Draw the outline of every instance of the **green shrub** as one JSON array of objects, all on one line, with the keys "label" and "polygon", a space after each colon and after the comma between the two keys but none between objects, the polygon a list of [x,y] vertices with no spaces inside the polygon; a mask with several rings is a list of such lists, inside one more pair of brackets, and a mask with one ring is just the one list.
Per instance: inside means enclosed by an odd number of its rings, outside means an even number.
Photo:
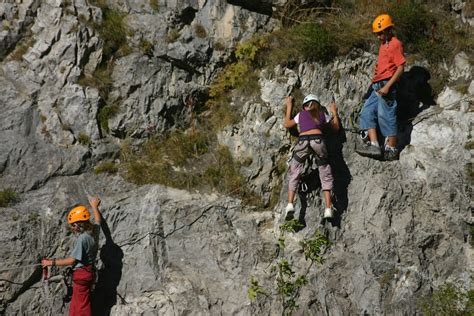
[{"label": "green shrub", "polygon": [[79,133],[77,140],[79,144],[87,146],[91,144],[91,140],[89,136],[87,134],[83,133]]},{"label": "green shrub", "polygon": [[287,220],[282,224],[280,226],[280,230],[285,233],[294,233],[302,229],[303,227],[303,226],[299,221],[298,219],[290,219],[292,220]]},{"label": "green shrub", "polygon": [[177,41],[181,34],[180,34],[179,30],[175,28],[170,28],[172,29],[169,29],[167,34],[166,41],[168,43],[172,43],[176,41]]},{"label": "green shrub", "polygon": [[95,167],[94,172],[97,174],[104,173],[113,174],[117,173],[118,169],[117,165],[112,161],[104,161]]},{"label": "green shrub", "polygon": [[198,38],[204,38],[208,35],[207,34],[206,30],[202,24],[196,23],[194,26],[194,31]]},{"label": "green shrub", "polygon": [[212,186],[210,187],[216,188],[221,192],[230,194],[236,196],[246,196],[247,194],[245,182],[245,178],[240,173],[240,164],[234,161],[228,147],[220,146],[214,153],[212,157],[212,162],[208,168],[204,171],[203,178],[204,182]]},{"label": "green shrub", "polygon": [[446,283],[441,286],[430,295],[422,298],[417,302],[424,315],[433,316],[441,315],[445,316],[458,315],[474,315],[474,291],[472,290],[466,292],[462,289],[450,283]]},{"label": "green shrub", "polygon": [[[246,203],[257,203],[260,199],[248,191],[245,179],[240,173],[240,164],[234,161],[227,147],[215,147],[215,139],[210,139],[205,132],[189,132],[175,131],[168,136],[159,140],[151,140],[144,144],[137,153],[133,153],[129,145],[125,144],[122,148],[121,155],[126,171],[125,178],[129,181],[138,184],[157,183],[183,189],[211,188],[223,193],[239,197]],[[214,145],[210,151],[210,144]]]},{"label": "green shrub", "polygon": [[249,65],[244,62],[239,62],[226,66],[215,82],[211,86],[209,90],[209,97],[214,98],[226,94],[231,90],[244,86],[247,81],[246,75],[250,73],[251,70]]},{"label": "green shrub", "polygon": [[65,131],[69,131],[71,129],[71,125],[69,123],[65,122],[64,122],[62,123],[61,124],[61,129]]},{"label": "green shrub", "polygon": [[317,230],[312,239],[306,239],[300,242],[302,248],[299,253],[304,253],[305,259],[311,261],[303,274],[299,274],[285,255],[285,233],[292,233],[299,229],[301,224],[296,219],[286,222],[280,226],[281,233],[278,239],[279,253],[280,257],[275,265],[273,265],[271,270],[275,277],[276,291],[267,291],[252,277],[248,292],[248,296],[251,301],[257,300],[260,295],[270,296],[266,293],[276,293],[278,296],[283,308],[282,315],[290,315],[300,307],[297,303],[299,298],[301,288],[309,283],[307,277],[311,268],[315,263],[320,264],[324,261],[322,255],[322,248],[330,245],[330,241]]},{"label": "green shrub", "polygon": [[113,104],[106,104],[106,105],[99,108],[97,115],[97,120],[102,130],[108,133],[109,129],[108,120],[118,113],[119,112],[119,108],[117,105]]},{"label": "green shrub", "polygon": [[93,5],[102,9],[108,8],[107,7],[107,0],[89,0],[89,4]]},{"label": "green shrub", "polygon": [[381,288],[384,289],[388,286],[389,286],[393,279],[394,279],[395,275],[399,273],[399,269],[395,268],[392,268],[385,272],[378,280],[379,283]]},{"label": "green shrub", "polygon": [[332,59],[337,51],[333,35],[321,25],[313,23],[309,23],[305,24],[300,24],[291,29],[290,36],[295,37],[295,44],[301,52],[302,59],[308,61],[314,61],[327,62]]},{"label": "green shrub", "polygon": [[210,132],[216,132],[221,130],[226,126],[236,124],[240,122],[241,118],[240,114],[237,109],[232,107],[229,102],[226,98],[220,98],[216,100],[211,100],[207,102],[207,106],[210,107],[211,112],[212,112],[207,122]]},{"label": "green shrub", "polygon": [[[181,131],[176,131],[158,140],[150,140],[143,145],[138,154],[131,152],[129,148],[125,147],[122,151],[122,156],[126,162],[127,174],[126,178],[131,181],[138,184],[153,183],[158,183],[175,187],[181,187],[180,179],[177,178],[179,172],[173,171],[179,167],[184,167],[188,161],[194,158],[200,157],[208,151],[208,138],[203,132],[195,132],[185,133]],[[190,182],[194,183],[194,179]],[[192,184],[189,182],[187,186]]]},{"label": "green shrub", "polygon": [[241,61],[253,63],[255,61],[258,54],[265,51],[265,49],[268,49],[268,36],[255,35],[248,40],[244,42],[239,43],[236,48],[235,53],[237,59]]},{"label": "green shrub", "polygon": [[404,1],[399,5],[391,7],[388,12],[393,16],[397,35],[402,41],[407,52],[419,54],[423,58],[433,63],[437,63],[445,60],[449,61],[461,50],[473,50],[473,40],[468,27],[463,26],[456,27],[456,21],[447,12],[442,10],[441,7],[431,7],[410,1]]},{"label": "green shrub", "polygon": [[18,196],[16,192],[11,189],[7,189],[0,191],[0,207],[6,207],[18,201]]},{"label": "green shrub", "polygon": [[151,55],[153,51],[154,46],[153,45],[151,42],[143,39],[141,41],[140,39],[139,47],[140,51],[145,55]]},{"label": "green shrub", "polygon": [[159,1],[157,0],[150,0],[150,5],[152,9],[156,12],[160,11],[159,10]]},{"label": "green shrub", "polygon": [[97,68],[92,75],[83,75],[78,79],[78,84],[84,87],[92,87],[98,89],[100,95],[103,100],[107,100],[110,91],[113,83],[112,78],[113,66],[108,64],[104,63]]},{"label": "green shrub", "polygon": [[127,54],[130,52],[130,48],[127,43],[127,34],[129,31],[127,26],[124,21],[125,15],[116,10],[110,9],[105,7],[103,10],[103,19],[101,24],[94,24],[95,29],[98,31],[100,36],[103,41],[103,54],[106,60],[112,56],[117,55],[122,56]]},{"label": "green shrub", "polygon": [[26,39],[19,42],[16,46],[14,50],[9,55],[12,60],[19,61],[22,59],[24,54],[26,54],[29,49],[30,48],[35,44],[35,40],[32,36],[31,38]]},{"label": "green shrub", "polygon": [[265,290],[261,287],[256,279],[252,276],[250,280],[250,285],[247,291],[248,298],[252,301],[256,300],[257,296],[259,295],[263,295],[268,296]]}]

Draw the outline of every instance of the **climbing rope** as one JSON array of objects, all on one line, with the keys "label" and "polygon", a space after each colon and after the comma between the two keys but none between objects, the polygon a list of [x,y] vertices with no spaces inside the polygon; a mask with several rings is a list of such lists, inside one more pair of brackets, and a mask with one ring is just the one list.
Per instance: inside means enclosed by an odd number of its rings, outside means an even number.
[{"label": "climbing rope", "polygon": [[[0,272],[2,272],[14,270],[22,269],[30,267],[42,266],[41,265],[40,263],[37,264],[33,264],[23,265],[15,267],[5,268],[0,268]],[[4,263],[0,263],[0,267],[1,266],[7,265]]]}]

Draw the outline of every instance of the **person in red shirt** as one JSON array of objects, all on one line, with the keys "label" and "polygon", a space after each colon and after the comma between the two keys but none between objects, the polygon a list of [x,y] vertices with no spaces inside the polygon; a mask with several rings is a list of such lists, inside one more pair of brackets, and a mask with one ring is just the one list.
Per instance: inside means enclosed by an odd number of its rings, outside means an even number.
[{"label": "person in red shirt", "polygon": [[379,144],[377,134],[377,127],[385,139],[383,151],[385,160],[394,160],[398,158],[397,139],[397,122],[396,117],[397,103],[396,99],[397,87],[397,83],[404,70],[405,60],[402,43],[393,35],[393,28],[394,24],[391,18],[388,14],[382,14],[375,19],[372,25],[373,31],[381,42],[374,76],[372,80],[370,96],[366,100],[363,107],[360,118],[360,124],[364,145],[355,151],[364,156],[378,158],[382,156],[382,150]]}]

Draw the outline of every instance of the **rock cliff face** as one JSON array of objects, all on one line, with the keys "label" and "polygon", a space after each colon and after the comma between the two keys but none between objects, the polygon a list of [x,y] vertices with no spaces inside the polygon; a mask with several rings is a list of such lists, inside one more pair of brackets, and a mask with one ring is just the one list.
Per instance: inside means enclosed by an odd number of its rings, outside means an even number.
[{"label": "rock cliff face", "polygon": [[[106,222],[102,230],[98,281],[94,301],[99,315],[160,315],[203,314],[274,315],[282,312],[282,303],[273,291],[251,303],[246,294],[252,277],[268,290],[274,288],[275,272],[270,268],[282,254],[278,242],[286,198],[286,178],[275,171],[287,157],[293,140],[283,128],[283,98],[296,88],[305,93],[316,93],[325,106],[334,94],[345,129],[327,138],[335,181],[336,218],[331,222],[322,222],[322,199],[318,188],[297,199],[297,215],[305,219],[306,228],[287,236],[285,253],[296,272],[307,271],[308,284],[299,291],[297,315],[395,314],[410,315],[419,312],[417,300],[449,282],[465,289],[472,289],[473,255],[471,244],[472,129],[474,84],[469,56],[461,52],[451,63],[449,83],[468,82],[469,88],[462,92],[446,87],[435,101],[426,97],[428,76],[422,65],[411,65],[405,74],[406,92],[401,115],[405,115],[399,136],[404,148],[398,161],[388,162],[359,157],[354,151],[357,135],[350,130],[349,115],[360,103],[370,80],[375,55],[357,50],[326,65],[306,63],[290,68],[267,69],[260,74],[258,96],[233,100],[242,115],[242,121],[219,132],[218,142],[229,147],[235,159],[254,158],[241,170],[250,188],[268,202],[276,190],[281,202],[266,211],[258,211],[227,195],[183,191],[156,185],[134,186],[117,175],[94,175],[91,168],[103,158],[117,159],[125,137],[137,143],[171,128],[185,126],[192,119],[189,104],[203,102],[209,84],[232,57],[233,45],[259,31],[269,31],[280,24],[271,15],[287,1],[226,1],[222,0],[150,1],[112,1],[108,7],[123,13],[126,29],[127,53],[110,56],[96,26],[107,12],[101,1],[30,1],[0,3],[0,108],[0,190],[10,188],[20,193],[18,203],[0,209],[0,232],[3,248],[0,258],[0,314],[60,314],[62,285],[52,280],[48,286],[41,282],[41,269],[35,265],[42,256],[61,257],[69,254],[72,239],[65,224],[65,211],[77,202],[86,203],[87,194],[97,194],[103,199],[102,209]],[[324,264],[310,267],[298,243],[311,237],[319,229],[332,243],[323,249]],[[105,90],[83,82],[98,69],[110,71],[110,82],[102,82]],[[100,113],[107,105],[116,112],[104,126]],[[54,268],[51,275],[59,275],[61,270]]]}]

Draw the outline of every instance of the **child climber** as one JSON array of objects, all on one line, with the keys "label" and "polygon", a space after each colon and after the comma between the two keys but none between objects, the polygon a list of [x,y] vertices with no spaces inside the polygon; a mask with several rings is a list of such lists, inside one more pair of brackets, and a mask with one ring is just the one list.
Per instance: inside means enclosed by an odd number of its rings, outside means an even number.
[{"label": "child climber", "polygon": [[91,315],[91,290],[95,280],[95,271],[94,264],[98,248],[98,236],[100,224],[102,218],[99,210],[100,198],[94,197],[88,199],[93,212],[95,225],[88,221],[91,217],[90,213],[86,206],[80,205],[73,208],[68,215],[68,222],[74,234],[78,235],[74,248],[69,257],[61,259],[42,259],[42,267],[53,266],[73,266],[73,272],[72,278],[73,284],[73,292],[69,309],[69,316],[86,316]]},{"label": "child climber", "polygon": [[303,99],[303,110],[292,119],[291,116],[294,101],[293,97],[286,97],[286,113],[284,123],[285,128],[289,129],[298,125],[299,129],[299,135],[298,142],[294,149],[288,172],[289,181],[288,194],[288,203],[285,209],[287,219],[291,218],[294,212],[294,207],[293,203],[297,186],[303,170],[305,161],[311,154],[315,155],[325,202],[325,208],[323,218],[328,219],[332,218],[333,214],[331,198],[331,191],[333,187],[333,177],[331,171],[331,167],[328,162],[328,155],[322,131],[327,125],[337,131],[340,125],[335,102],[331,102],[329,110],[333,117],[328,122],[319,100],[315,95],[309,94]]},{"label": "child climber", "polygon": [[373,31],[377,36],[381,44],[379,49],[379,53],[371,88],[372,90],[363,107],[360,118],[360,126],[363,131],[364,146],[355,150],[362,155],[377,158],[382,156],[382,151],[379,144],[377,136],[377,126],[385,138],[384,151],[384,156],[385,160],[393,160],[397,159],[398,151],[396,147],[397,143],[397,125],[396,114],[397,106],[396,95],[397,83],[404,70],[405,60],[402,43],[393,35],[393,28],[394,24],[391,18],[388,14],[381,14],[373,22],[372,27]]}]

